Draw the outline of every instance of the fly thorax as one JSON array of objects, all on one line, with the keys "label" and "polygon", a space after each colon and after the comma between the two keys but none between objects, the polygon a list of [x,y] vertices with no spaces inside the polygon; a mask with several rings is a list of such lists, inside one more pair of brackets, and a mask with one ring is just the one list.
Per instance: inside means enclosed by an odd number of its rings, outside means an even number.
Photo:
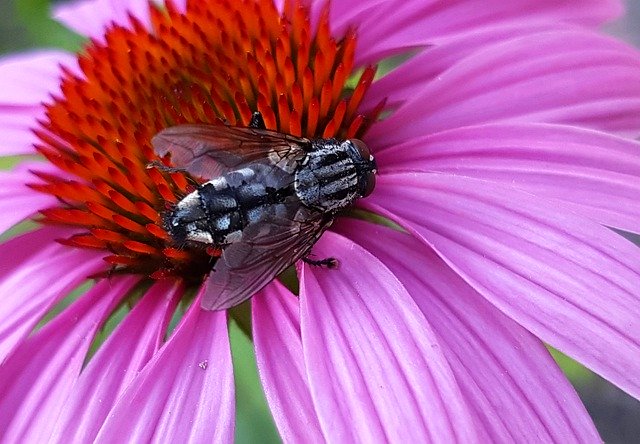
[{"label": "fly thorax", "polygon": [[295,178],[295,191],[301,202],[307,206],[327,212],[340,210],[351,205],[359,195],[358,176],[354,161],[337,142],[327,144],[319,149],[310,153],[296,173]]}]

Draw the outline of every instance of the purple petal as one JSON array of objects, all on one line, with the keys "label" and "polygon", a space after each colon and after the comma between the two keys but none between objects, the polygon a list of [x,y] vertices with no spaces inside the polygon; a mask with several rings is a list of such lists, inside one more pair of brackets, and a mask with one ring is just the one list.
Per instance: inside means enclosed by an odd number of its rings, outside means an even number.
[{"label": "purple petal", "polygon": [[387,228],[359,221],[340,223],[340,231],[365,247],[387,265],[408,290],[435,331],[444,353],[459,383],[466,402],[473,410],[478,429],[486,433],[482,440],[486,442],[600,442],[598,434],[586,410],[572,387],[540,341],[494,307],[477,293],[427,247],[417,244],[414,237]]},{"label": "purple petal", "polygon": [[98,39],[110,25],[115,24],[127,27],[130,23],[129,15],[131,15],[147,26],[150,26],[149,0],[82,0],[69,2],[53,7],[53,14],[54,18],[79,34]]},{"label": "purple petal", "polygon": [[79,374],[95,333],[111,311],[136,282],[137,278],[129,277],[102,281],[63,312],[26,340],[0,367],[0,391],[3,395],[0,400],[0,436],[4,442],[41,442],[48,441],[56,420]]},{"label": "purple petal", "polygon": [[285,442],[324,442],[309,390],[303,358],[299,316],[299,304],[297,298],[275,280],[272,285],[268,286],[252,299],[253,333],[258,368],[268,402],[281,435]]},{"label": "purple petal", "polygon": [[[365,23],[370,16],[381,8],[385,8],[385,0],[369,0],[365,2],[361,1],[351,1],[329,2],[329,22],[334,36],[343,36],[349,28]],[[327,3],[322,1],[314,1],[310,3],[311,13],[311,19],[312,25],[315,25],[322,14],[324,13]],[[277,9],[282,11],[282,8]]]},{"label": "purple petal", "polygon": [[388,118],[375,125],[368,134],[368,138],[383,146],[423,135],[458,127],[507,120],[572,124],[629,135],[638,133],[640,123],[640,53],[612,39],[584,30],[569,30],[564,32],[548,32],[520,37],[494,44],[463,59],[432,81],[425,84],[403,105]]},{"label": "purple petal", "polygon": [[441,41],[462,34],[473,33],[478,30],[507,23],[517,23],[521,26],[529,26],[535,23],[547,23],[570,22],[589,25],[598,25],[619,16],[623,10],[620,0],[570,0],[566,1],[548,0],[513,0],[509,1],[497,0],[487,0],[480,2],[473,0],[452,1],[446,0],[425,1],[421,0],[387,1],[367,15],[358,27],[359,50],[357,60],[361,64],[375,63],[380,59],[394,53],[413,48],[434,45],[439,45]]},{"label": "purple petal", "polygon": [[435,174],[397,174],[380,177],[376,192],[368,201],[370,205],[380,204],[402,220],[398,220],[424,238],[458,274],[498,308],[544,341],[566,353],[636,397],[640,397],[640,305],[640,250],[630,242],[601,225],[567,211],[556,200],[546,200],[510,187],[464,177]]},{"label": "purple petal", "polygon": [[1,156],[34,153],[33,144],[37,139],[30,129],[36,127],[36,119],[44,117],[44,109],[41,104],[49,99],[50,94],[59,93],[60,73],[61,65],[73,70],[78,68],[74,55],[60,51],[49,50],[0,58],[0,83],[12,87],[3,89],[0,93],[0,132],[3,136],[0,151]]},{"label": "purple petal", "polygon": [[[81,374],[66,402],[51,440],[55,442],[92,442],[117,399],[158,349],[163,340],[170,317],[177,302],[183,291],[180,287],[166,283],[157,283],[150,289],[99,349]],[[101,401],[87,403],[87,399],[98,399]]]},{"label": "purple petal", "polygon": [[564,23],[551,23],[546,21],[541,23],[531,23],[511,22],[479,29],[472,32],[456,35],[441,41],[436,45],[431,45],[398,66],[372,84],[365,97],[362,105],[363,109],[374,108],[382,99],[386,100],[386,105],[394,109],[421,92],[428,82],[436,81],[440,75],[464,59],[486,47],[518,37],[537,34],[544,31],[567,29],[568,25]]},{"label": "purple petal", "polygon": [[640,233],[640,143],[594,131],[564,126],[537,124],[496,124],[484,126],[461,128],[413,140],[377,153],[378,163],[387,171],[431,171],[462,175],[513,186],[538,196],[559,199],[567,208],[606,225],[629,231]]},{"label": "purple petal", "polygon": [[7,56],[0,59],[0,83],[12,86],[0,89],[0,106],[21,105],[37,105],[49,98],[50,94],[56,94],[60,92],[61,65],[73,69],[78,69],[75,55],[67,52],[55,50],[46,50]]},{"label": "purple petal", "polygon": [[38,105],[28,106],[0,106],[0,131],[3,137],[0,143],[0,156],[6,156],[35,154],[34,145],[38,140],[37,136],[31,131],[36,125],[36,119],[42,117],[44,113],[42,106]]},{"label": "purple petal", "polygon": [[37,181],[34,175],[26,171],[20,170],[18,171],[6,171],[0,172],[0,233],[4,232],[18,223],[33,215],[42,209],[55,204],[58,202],[54,196],[37,192],[26,186],[26,183]]},{"label": "purple petal", "polygon": [[99,433],[96,442],[147,442],[151,441],[184,442],[231,442],[234,432],[234,385],[230,350],[225,312],[211,312],[200,309],[202,290],[170,338],[130,384],[118,400]]},{"label": "purple petal", "polygon": [[69,231],[47,227],[9,240],[0,245],[0,292],[2,299],[0,306],[0,364],[11,352],[31,331],[40,320],[55,304],[83,282],[91,275],[102,269],[104,265],[100,255],[94,252],[74,249],[57,244],[54,239],[67,236]]},{"label": "purple petal", "polygon": [[375,442],[379,440],[420,442],[426,439],[445,442],[472,441],[475,434],[474,425],[450,368],[430,327],[413,300],[391,272],[371,254],[339,235],[327,231],[313,249],[318,257],[335,256],[339,262],[338,270],[304,267],[301,273],[301,327],[303,350],[311,392],[323,432],[329,441],[352,442],[356,440]]}]

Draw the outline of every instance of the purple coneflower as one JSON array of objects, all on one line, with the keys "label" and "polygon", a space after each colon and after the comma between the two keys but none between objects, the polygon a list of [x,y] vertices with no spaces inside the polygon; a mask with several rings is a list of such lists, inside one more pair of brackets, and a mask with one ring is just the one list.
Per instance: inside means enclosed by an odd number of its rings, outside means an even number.
[{"label": "purple coneflower", "polygon": [[[57,10],[59,20],[92,40],[78,56],[50,50],[6,58],[0,62],[2,155],[39,155],[0,176],[1,231],[35,216],[38,226],[1,244],[0,265],[0,435],[4,441],[230,441],[234,430],[234,389],[227,323],[244,316],[242,308],[213,313],[200,308],[201,283],[215,253],[175,248],[164,229],[160,215],[190,189],[186,175],[145,168],[155,157],[149,140],[161,129],[183,122],[247,124],[254,109],[262,112],[268,128],[305,137],[363,137],[376,156],[379,172],[376,191],[332,227],[313,248],[314,256],[339,258],[338,270],[299,265],[299,296],[276,280],[250,300],[252,334],[262,383],[279,431],[285,441],[517,441],[598,442],[599,436],[579,399],[545,348],[547,342],[638,398],[640,390],[640,250],[612,229],[640,233],[640,126],[640,53],[593,28],[621,13],[616,0],[421,0],[346,2],[192,1],[187,5],[95,0],[69,4]],[[104,322],[124,310],[125,317],[95,351],[89,349]],[[395,55],[407,60],[375,81],[375,65]],[[185,305],[186,311],[173,330],[169,322]]]}]

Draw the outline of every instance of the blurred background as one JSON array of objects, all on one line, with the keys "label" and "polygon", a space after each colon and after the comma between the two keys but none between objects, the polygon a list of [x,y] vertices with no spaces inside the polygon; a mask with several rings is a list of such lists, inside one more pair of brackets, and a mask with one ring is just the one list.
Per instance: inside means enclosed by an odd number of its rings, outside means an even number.
[{"label": "blurred background", "polygon": [[[554,356],[573,383],[593,418],[605,443],[625,443],[640,442],[640,402],[630,397],[623,392],[569,359],[554,351]],[[48,13],[51,1],[46,0],[0,0],[0,55],[38,47],[60,47],[75,50],[81,47],[82,39],[50,19]],[[233,327],[231,334],[236,375],[237,415],[236,437],[238,443],[269,442],[279,442],[278,436],[267,408],[257,375],[251,344],[237,328]],[[640,0],[627,0],[627,14],[623,19],[608,25],[606,31],[640,47]]]}]

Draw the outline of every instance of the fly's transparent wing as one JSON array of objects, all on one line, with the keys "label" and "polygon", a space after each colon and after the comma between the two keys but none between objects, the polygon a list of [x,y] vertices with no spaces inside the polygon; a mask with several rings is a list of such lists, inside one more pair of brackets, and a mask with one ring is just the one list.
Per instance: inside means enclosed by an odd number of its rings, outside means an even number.
[{"label": "fly's transparent wing", "polygon": [[195,176],[206,178],[216,177],[247,163],[268,161],[285,169],[290,168],[292,172],[305,156],[305,151],[310,149],[311,143],[308,139],[300,138],[269,130],[246,127],[237,127],[218,125],[187,124],[166,128],[153,137],[152,144],[156,153],[161,157],[171,153],[171,161],[174,167],[183,169]]},{"label": "fly's transparent wing", "polygon": [[296,219],[274,218],[264,223],[250,226],[242,233],[242,240],[226,247],[208,278],[207,290],[200,305],[206,310],[220,310],[232,307],[251,297],[292,264],[306,254],[331,222],[321,213],[302,207],[297,210]]}]

